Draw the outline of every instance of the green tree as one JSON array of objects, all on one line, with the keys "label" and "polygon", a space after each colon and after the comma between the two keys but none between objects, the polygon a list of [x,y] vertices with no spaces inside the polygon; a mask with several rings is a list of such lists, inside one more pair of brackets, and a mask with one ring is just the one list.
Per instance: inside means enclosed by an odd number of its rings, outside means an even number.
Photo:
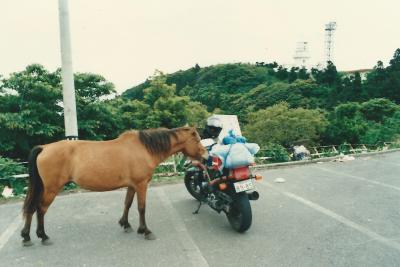
[{"label": "green tree", "polygon": [[289,73],[288,73],[287,69],[280,65],[277,70],[275,76],[276,74],[276,77],[280,80],[287,80],[288,78]]},{"label": "green tree", "polygon": [[342,80],[342,82],[341,86],[338,86],[337,91],[337,98],[338,102],[343,103],[351,101],[351,102],[362,101],[366,96],[364,91],[360,73],[355,71],[354,75],[345,76]]},{"label": "green tree", "polygon": [[382,91],[381,87],[382,87],[387,75],[386,70],[384,66],[382,61],[378,61],[372,72],[368,73],[367,77],[366,86],[365,84],[367,94],[369,98],[376,98],[380,97]]},{"label": "green tree", "polygon": [[390,60],[390,64],[389,65],[386,69],[386,73],[387,75],[380,89],[380,97],[385,97],[396,102],[396,103],[400,104],[400,49],[397,49],[394,54],[393,58]]},{"label": "green tree", "polygon": [[[62,103],[62,95],[60,70],[50,72],[37,63],[27,66],[25,70],[11,74],[9,78],[3,79],[0,85],[0,150],[2,154],[14,158],[26,159],[29,151],[33,146],[56,141],[64,138],[64,123]],[[76,97],[79,133],[80,139],[108,139],[116,136],[121,130],[114,120],[115,109],[111,108],[106,99],[115,93],[113,85],[105,80],[102,76],[88,73],[77,73],[75,77]]]},{"label": "green tree", "polygon": [[60,104],[62,96],[60,84],[60,77],[58,72],[51,73],[42,66],[37,64],[26,66],[26,69],[20,72],[12,73],[8,79],[3,79],[0,88],[0,150],[3,155],[14,158],[26,159],[28,151],[35,145],[57,140],[63,136],[63,124],[62,109]]},{"label": "green tree", "polygon": [[149,87],[150,85],[150,80],[148,79],[147,78],[144,82],[134,87],[130,88],[126,90],[122,93],[121,97],[125,99],[138,100],[142,101],[144,96],[144,89]]},{"label": "green tree", "polygon": [[309,110],[301,108],[290,109],[288,104],[283,102],[268,108],[254,112],[249,114],[248,123],[243,130],[248,139],[263,145],[270,143],[280,144],[287,147],[300,140],[308,140],[315,143],[319,141],[320,134],[323,132],[327,124],[327,121],[323,112],[319,110]]},{"label": "green tree", "polygon": [[144,90],[144,102],[150,106],[154,106],[155,103],[159,98],[164,97],[166,98],[174,96],[176,92],[176,86],[174,85],[168,85],[166,82],[166,76],[162,73],[157,71],[155,75],[151,78],[150,82],[150,86],[145,89]]},{"label": "green tree", "polygon": [[399,127],[395,125],[398,121],[397,117],[399,114],[400,107],[389,100],[385,99],[371,99],[371,100],[361,103],[348,102],[348,103],[338,105],[329,115],[329,125],[323,138],[327,144],[341,144],[345,142],[353,144],[361,143],[373,144],[380,142],[393,140],[399,133]]},{"label": "green tree", "polygon": [[372,72],[368,74],[366,84],[366,89],[369,98],[387,98],[399,104],[400,102],[400,49],[397,49],[394,54],[393,58],[390,60],[389,65],[385,68],[382,63],[383,62],[379,61]]},{"label": "green tree", "polygon": [[291,83],[298,79],[298,74],[299,68],[297,67],[292,67],[290,70],[290,71],[288,75],[288,82]]},{"label": "green tree", "polygon": [[358,100],[362,99],[362,95],[363,91],[362,84],[361,76],[359,72],[356,72],[354,76],[353,85],[353,100]]},{"label": "green tree", "polygon": [[360,139],[361,142],[367,144],[380,144],[384,142],[398,142],[400,139],[400,111],[398,111],[392,115],[394,116],[385,119],[382,123],[378,123],[373,121],[370,121],[367,129],[364,135]]},{"label": "green tree", "polygon": [[188,86],[187,86],[181,91],[181,95],[185,95],[190,97],[190,99],[194,101],[199,102],[207,106],[208,111],[212,111],[216,108],[222,108],[222,96],[221,89],[212,84],[199,88],[195,88]]},{"label": "green tree", "polygon": [[281,82],[277,82],[270,85],[266,84],[261,84],[254,88],[246,94],[245,94],[234,103],[237,106],[239,106],[239,109],[243,110],[249,107],[254,111],[266,108],[283,101],[287,100],[290,86],[288,83]]},{"label": "green tree", "polygon": [[76,73],[74,77],[76,96],[77,115],[79,134],[79,139],[100,140],[115,138],[123,130],[115,117],[117,113],[117,111],[111,104],[108,98],[113,98],[116,92],[112,83],[107,81],[103,76],[91,73]]},{"label": "green tree", "polygon": [[142,101],[136,100],[129,100],[122,98],[117,98],[110,101],[110,105],[115,109],[117,113],[114,119],[119,120],[118,124],[120,125],[121,129],[126,130],[132,129],[141,130],[145,129],[158,127],[159,123],[155,119],[153,115],[152,117],[153,112],[152,108],[147,104]]},{"label": "green tree", "polygon": [[330,144],[334,144],[338,145],[346,142],[354,144],[359,143],[360,138],[365,132],[368,126],[366,121],[360,111],[361,107],[359,103],[345,103],[337,106],[334,111],[330,113],[329,118],[330,123],[326,130],[324,138],[326,143]]},{"label": "green tree", "polygon": [[298,79],[304,80],[308,80],[310,77],[310,76],[306,68],[304,67],[303,67],[299,69],[298,74]]},{"label": "green tree", "polygon": [[317,83],[321,84],[325,84],[329,86],[333,86],[337,84],[339,80],[339,76],[335,65],[330,61],[328,61],[327,64],[326,68],[322,70],[320,70],[313,68],[312,70],[312,74]]},{"label": "green tree", "polygon": [[[173,128],[182,126],[189,122],[194,123],[193,119],[198,119],[202,121],[206,118],[201,116],[207,116],[208,113],[203,105],[194,103],[190,104],[190,98],[186,96],[176,96],[176,88],[175,84],[169,85],[166,82],[166,76],[161,73],[157,73],[152,79],[149,87],[144,90],[144,102],[151,108],[151,112],[149,112],[148,117],[150,121],[158,122],[157,127],[162,127]],[[189,109],[195,107],[199,110],[194,111]]]},{"label": "green tree", "polygon": [[[198,65],[185,71],[179,71],[171,74],[165,75],[166,78],[164,83],[169,86],[176,85],[176,89],[175,94],[182,96],[189,96],[191,100],[199,102],[207,106],[208,111],[212,111],[216,108],[220,108],[225,112],[231,113],[236,110],[232,105],[232,101],[237,99],[246,92],[260,84],[268,84],[277,81],[275,72],[273,68],[277,67],[277,63],[264,65],[260,64],[255,65],[238,63],[240,64],[221,64],[204,68],[200,68]],[[122,96],[128,99],[132,99],[143,100],[144,94],[144,90],[150,86],[151,80],[147,80],[146,82],[127,90]]]},{"label": "green tree", "polygon": [[207,107],[199,102],[194,102],[190,101],[187,107],[187,123],[191,126],[199,128],[203,128],[206,124],[206,120],[211,114],[207,111]]},{"label": "green tree", "polygon": [[[277,82],[270,85],[262,84],[258,86],[246,93],[238,99],[233,101],[232,110],[247,111],[254,111],[266,108],[283,101],[288,103],[291,108],[301,107],[309,109],[322,108],[326,108],[328,104],[327,105],[329,94],[329,88],[318,84],[311,80],[296,80],[290,84],[282,82]],[[243,113],[239,113],[240,116]]]},{"label": "green tree", "polygon": [[394,113],[400,109],[398,105],[397,105],[393,102],[387,99],[383,98],[380,98],[376,99],[372,99],[366,102],[362,103],[360,107],[360,111],[367,120],[369,120],[380,123],[384,121],[387,117],[388,118],[392,117]]},{"label": "green tree", "polygon": [[186,112],[188,108],[189,102],[189,98],[187,97],[171,96],[173,97],[162,97],[157,100],[154,106],[154,112],[155,116],[159,122],[161,127],[172,128],[183,126],[187,123],[187,114]]}]

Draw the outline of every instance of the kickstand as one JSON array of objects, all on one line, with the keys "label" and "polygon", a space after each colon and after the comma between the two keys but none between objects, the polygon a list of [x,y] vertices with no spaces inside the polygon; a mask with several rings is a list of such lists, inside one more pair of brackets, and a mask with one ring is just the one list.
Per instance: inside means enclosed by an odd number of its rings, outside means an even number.
[{"label": "kickstand", "polygon": [[194,214],[198,214],[202,204],[202,201],[199,201],[199,204],[197,209],[195,209],[197,210],[192,213]]}]

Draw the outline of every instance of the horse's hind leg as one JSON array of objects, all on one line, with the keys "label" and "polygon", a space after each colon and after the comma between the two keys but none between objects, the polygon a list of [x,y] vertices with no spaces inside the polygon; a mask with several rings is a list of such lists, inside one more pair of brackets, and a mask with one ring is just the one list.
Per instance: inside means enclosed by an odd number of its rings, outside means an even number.
[{"label": "horse's hind leg", "polygon": [[156,237],[148,228],[146,224],[145,217],[145,206],[146,200],[147,186],[147,182],[143,182],[137,186],[137,191],[138,197],[137,195],[138,203],[138,208],[140,219],[139,218],[140,224],[140,225],[137,232],[140,234],[145,234],[145,239],[149,240],[153,240],[157,238]]},{"label": "horse's hind leg", "polygon": [[46,192],[46,189],[45,191],[37,211],[37,222],[38,222],[37,226],[37,230],[36,232],[38,237],[42,239],[42,244],[45,245],[50,245],[51,243],[48,236],[46,235],[44,227],[44,217],[48,209],[48,208],[53,201],[57,193],[51,192]]},{"label": "horse's hind leg", "polygon": [[21,236],[23,237],[23,245],[26,246],[30,246],[34,244],[31,242],[30,233],[31,224],[33,213],[29,213],[25,215],[25,223],[24,227],[21,232]]},{"label": "horse's hind leg", "polygon": [[128,221],[128,216],[129,210],[132,204],[134,197],[135,193],[135,189],[131,187],[128,187],[125,199],[125,205],[123,214],[120,220],[119,219],[119,224],[123,227],[125,232],[131,232],[132,230],[131,226]]}]

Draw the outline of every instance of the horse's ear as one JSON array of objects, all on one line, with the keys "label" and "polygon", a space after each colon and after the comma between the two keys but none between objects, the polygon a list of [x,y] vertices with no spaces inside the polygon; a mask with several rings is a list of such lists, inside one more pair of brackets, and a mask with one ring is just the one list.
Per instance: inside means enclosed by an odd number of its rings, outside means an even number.
[{"label": "horse's ear", "polygon": [[191,127],[187,122],[185,125],[179,128],[180,129],[187,131],[192,131],[193,128],[194,130],[194,127]]}]

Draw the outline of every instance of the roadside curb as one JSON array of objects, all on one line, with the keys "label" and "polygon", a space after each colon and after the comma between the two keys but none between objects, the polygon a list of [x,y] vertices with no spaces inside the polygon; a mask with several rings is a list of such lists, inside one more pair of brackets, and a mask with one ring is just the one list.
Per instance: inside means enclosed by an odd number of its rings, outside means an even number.
[{"label": "roadside curb", "polygon": [[[338,155],[339,156],[328,157],[309,160],[300,161],[288,162],[276,163],[257,165],[251,168],[256,169],[273,169],[281,167],[287,167],[294,166],[311,164],[319,162],[328,162],[343,157]],[[382,151],[371,152],[355,154],[349,154],[349,156],[358,157],[364,157],[382,154],[391,153],[400,151],[400,148],[396,148],[394,149],[393,149]]]}]

